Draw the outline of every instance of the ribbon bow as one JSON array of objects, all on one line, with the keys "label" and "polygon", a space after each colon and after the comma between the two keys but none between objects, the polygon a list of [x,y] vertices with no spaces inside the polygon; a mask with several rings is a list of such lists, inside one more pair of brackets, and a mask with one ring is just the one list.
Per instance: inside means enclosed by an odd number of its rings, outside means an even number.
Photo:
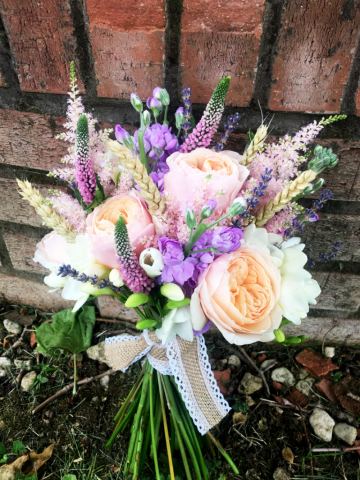
[{"label": "ribbon bow", "polygon": [[218,388],[217,383],[212,372],[203,335],[196,336],[192,342],[187,341],[178,336],[166,345],[160,344],[155,332],[146,330],[139,336],[132,336],[126,335],[109,338],[105,340],[105,355],[112,369],[125,371],[131,364],[146,356],[150,364],[162,374],[173,376],[191,417],[194,423],[202,435],[220,422],[223,417],[230,411],[230,407]]}]

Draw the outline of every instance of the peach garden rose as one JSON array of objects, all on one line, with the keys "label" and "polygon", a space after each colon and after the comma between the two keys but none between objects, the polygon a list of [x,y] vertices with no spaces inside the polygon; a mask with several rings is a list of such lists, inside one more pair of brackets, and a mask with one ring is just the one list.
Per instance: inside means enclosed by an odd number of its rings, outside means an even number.
[{"label": "peach garden rose", "polygon": [[147,210],[141,197],[132,190],[130,193],[111,197],[93,211],[87,218],[87,232],[94,247],[92,253],[98,262],[103,265],[113,268],[118,268],[115,254],[114,235],[115,226],[120,215],[122,215],[127,226],[130,242],[137,256],[144,250],[144,246],[140,241],[141,237],[154,235],[155,231],[151,215]]},{"label": "peach garden rose", "polygon": [[281,284],[281,278],[279,270],[274,264],[269,255],[257,246],[245,244],[235,251],[217,258],[199,278],[198,286],[195,291],[199,296],[200,302],[205,315],[214,323],[229,342],[240,345],[261,341],[266,342],[274,338],[273,330],[280,326],[282,315],[281,310],[277,302],[280,296]]},{"label": "peach garden rose", "polygon": [[217,212],[225,211],[231,204],[239,192],[249,173],[246,167],[239,165],[239,162],[242,158],[238,153],[230,151],[223,151],[219,153],[209,149],[204,148],[200,148],[188,153],[174,153],[166,160],[170,170],[164,177],[164,190],[171,195],[173,199],[180,202],[184,201],[184,195],[193,191],[199,191],[206,181],[209,186],[210,190],[217,202]]}]

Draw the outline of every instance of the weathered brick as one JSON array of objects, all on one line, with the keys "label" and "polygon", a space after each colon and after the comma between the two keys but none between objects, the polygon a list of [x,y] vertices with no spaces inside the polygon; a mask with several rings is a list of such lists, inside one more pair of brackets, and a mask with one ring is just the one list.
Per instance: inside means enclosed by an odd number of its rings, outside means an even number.
[{"label": "weathered brick", "polygon": [[51,117],[51,123],[49,116],[31,113],[25,113],[16,111],[0,109],[0,163],[4,163],[10,165],[24,166],[38,169],[48,171],[60,165],[60,160],[67,152],[68,144],[61,140],[56,139],[55,135],[63,131],[62,125],[66,119],[61,117]]},{"label": "weathered brick", "polygon": [[98,297],[98,303],[101,317],[106,318],[111,318],[135,323],[139,321],[139,317],[133,309],[127,308],[115,298],[107,296]]},{"label": "weathered brick", "polygon": [[311,308],[318,310],[326,310],[337,311],[351,315],[358,311],[360,306],[360,276],[351,274],[332,273],[322,272],[311,272],[314,279],[316,279],[318,282],[322,291],[320,295],[317,299],[317,305]]},{"label": "weathered brick", "polygon": [[[13,54],[22,91],[63,94],[68,92],[70,62],[74,60],[78,72],[78,61],[75,53],[76,41],[69,9],[69,2],[65,0],[48,0],[40,2],[36,0],[3,0],[0,5],[0,10],[2,14],[6,31]],[[79,79],[79,87],[83,90],[83,85]]]},{"label": "weathered brick", "polygon": [[50,294],[48,286],[42,283],[26,280],[21,278],[3,274],[0,274],[0,299],[4,299],[12,303],[32,306],[47,311],[54,311],[56,312],[66,308],[73,307],[75,301],[67,301],[62,299],[60,290]]},{"label": "weathered brick", "polygon": [[360,261],[360,216],[323,214],[319,213],[319,221],[307,224],[301,236],[302,242],[306,243],[306,248],[305,252],[310,255],[313,259],[318,260],[320,253],[327,253],[331,251],[334,242],[338,240],[341,244],[340,250],[336,255],[336,260],[341,261],[349,261],[356,262]]},{"label": "weathered brick", "polygon": [[306,335],[307,339],[305,343],[309,341],[322,342],[326,335],[326,343],[329,345],[358,345],[360,342],[360,320],[358,319],[318,318],[308,317],[303,319],[301,325],[289,324],[281,328],[287,336],[293,336]]},{"label": "weathered brick", "polygon": [[271,110],[299,111],[312,112],[339,113],[341,100],[355,53],[360,31],[360,13],[358,2],[351,2],[343,0],[293,0],[286,5],[282,21],[277,54],[273,70],[272,86],[269,104]]},{"label": "weathered brick", "polygon": [[163,84],[163,70],[165,15],[164,2],[160,0],[154,0],[147,2],[141,2],[133,0],[128,2],[120,2],[113,0],[87,0],[87,7],[91,44],[95,62],[95,70],[98,82],[97,91],[99,96],[115,98],[129,98],[132,92],[137,92],[144,101],[151,94],[153,87]]},{"label": "weathered brick", "polygon": [[[0,178],[0,220],[35,226],[42,226],[42,221],[41,217],[37,215],[34,208],[26,201],[22,198],[18,192],[18,187],[16,181],[11,179]],[[47,196],[48,188],[45,186],[39,186],[35,184],[33,186],[39,189],[43,196]],[[61,188],[57,187],[58,190],[64,190]]]},{"label": "weathered brick", "polygon": [[18,270],[22,270],[34,272],[48,275],[50,271],[39,264],[33,261],[34,254],[37,244],[40,240],[38,239],[18,234],[6,233],[3,236],[8,250],[13,267]]},{"label": "weathered brick", "polygon": [[185,0],[182,24],[182,46],[181,59],[183,74],[183,85],[192,86],[192,102],[207,103],[218,81],[225,76],[231,75],[232,79],[226,102],[230,105],[241,106],[248,106],[252,96],[260,38],[262,31],[262,16],[264,9],[264,0],[253,0],[244,2],[219,0]]},{"label": "weathered brick", "polygon": [[8,88],[9,86],[8,84],[3,77],[2,73],[0,71],[0,87],[4,88]]}]

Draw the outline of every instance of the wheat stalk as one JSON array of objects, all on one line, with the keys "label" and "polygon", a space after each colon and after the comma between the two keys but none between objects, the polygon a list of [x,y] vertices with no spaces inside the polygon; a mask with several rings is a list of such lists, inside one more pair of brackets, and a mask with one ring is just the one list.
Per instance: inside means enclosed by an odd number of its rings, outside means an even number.
[{"label": "wheat stalk", "polygon": [[300,176],[290,183],[281,191],[276,195],[276,197],[263,206],[261,210],[257,214],[255,218],[255,223],[257,227],[261,227],[269,220],[278,212],[282,210],[292,199],[301,193],[308,186],[310,182],[314,180],[317,174],[314,170],[308,170],[303,172]]},{"label": "wheat stalk", "polygon": [[123,146],[118,141],[108,140],[107,146],[111,152],[115,155],[130,172],[140,189],[140,192],[145,201],[147,202],[150,213],[154,214],[159,211],[162,214],[165,210],[165,205],[164,200],[156,186],[147,172],[145,167],[137,156],[133,157],[129,149]]},{"label": "wheat stalk", "polygon": [[260,148],[263,144],[268,132],[267,126],[262,124],[258,129],[253,139],[250,143],[247,149],[244,153],[241,163],[243,165],[249,165],[255,158],[256,153],[258,152]]},{"label": "wheat stalk", "polygon": [[34,207],[38,215],[41,216],[45,225],[55,230],[59,234],[65,238],[68,243],[75,243],[77,233],[72,225],[62,216],[57,214],[53,208],[44,202],[44,198],[36,188],[32,187],[30,182],[17,179],[18,186],[21,190],[20,195]]}]

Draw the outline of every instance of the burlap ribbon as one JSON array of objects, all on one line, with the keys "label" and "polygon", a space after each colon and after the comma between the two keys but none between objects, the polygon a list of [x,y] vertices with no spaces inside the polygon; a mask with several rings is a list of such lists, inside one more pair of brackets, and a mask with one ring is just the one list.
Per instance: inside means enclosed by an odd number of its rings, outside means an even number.
[{"label": "burlap ribbon", "polygon": [[151,365],[163,375],[173,375],[190,415],[201,434],[205,433],[220,422],[223,417],[231,410],[220,391],[211,369],[203,336],[199,335],[191,342],[184,340],[178,336],[166,345],[162,345],[154,332],[145,330],[141,336],[131,336],[127,335],[108,338],[105,345],[105,356],[113,369],[125,371],[131,364],[146,356]]}]

